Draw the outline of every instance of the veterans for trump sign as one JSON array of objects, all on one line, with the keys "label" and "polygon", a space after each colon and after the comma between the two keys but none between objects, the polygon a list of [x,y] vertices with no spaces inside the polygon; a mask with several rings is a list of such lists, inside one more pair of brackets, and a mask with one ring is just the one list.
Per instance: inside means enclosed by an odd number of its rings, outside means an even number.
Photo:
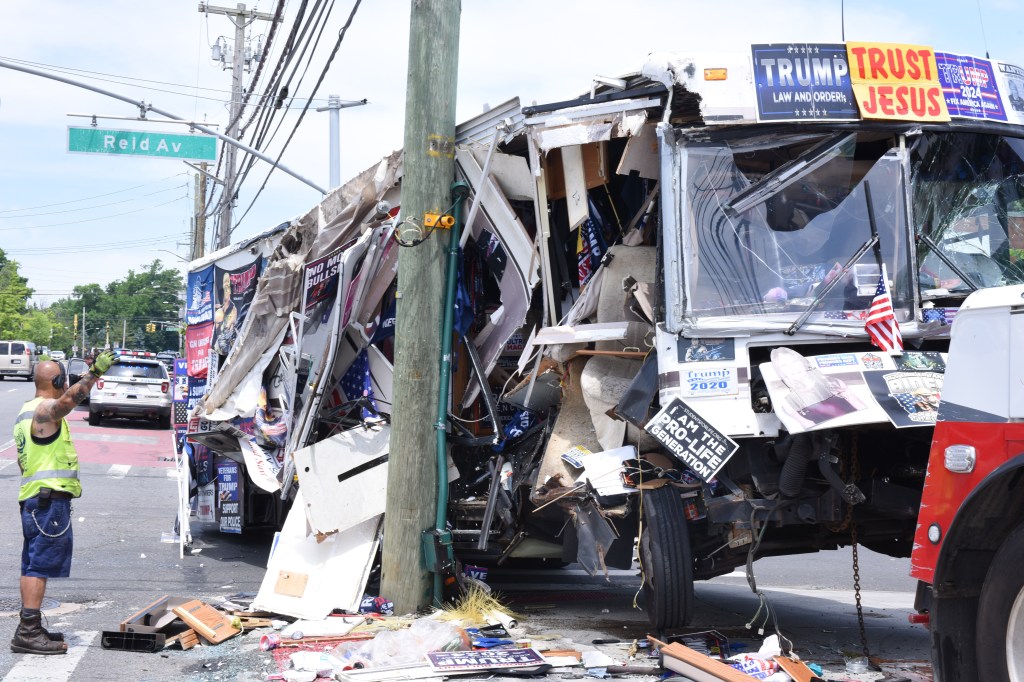
[{"label": "veterans for trump sign", "polygon": [[679,399],[675,399],[665,407],[645,426],[645,430],[661,443],[676,457],[705,482],[710,482],[721,470],[738,448],[738,444],[716,429]]}]

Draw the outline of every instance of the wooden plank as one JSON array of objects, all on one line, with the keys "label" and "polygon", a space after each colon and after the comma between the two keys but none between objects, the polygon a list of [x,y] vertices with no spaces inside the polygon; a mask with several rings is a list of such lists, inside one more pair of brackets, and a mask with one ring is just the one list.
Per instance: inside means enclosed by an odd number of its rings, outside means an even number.
[{"label": "wooden plank", "polygon": [[165,648],[169,647],[176,642],[183,650],[187,650],[199,644],[198,635],[191,628],[165,639]]},{"label": "wooden plank", "polygon": [[171,610],[174,606],[185,604],[189,599],[164,595],[147,606],[120,623],[119,630],[123,632],[132,632],[153,633],[157,632],[177,618]]},{"label": "wooden plank", "polygon": [[208,605],[198,600],[192,600],[183,605],[174,607],[172,611],[202,637],[213,644],[218,644],[242,631],[232,626],[230,618]]},{"label": "wooden plank", "polygon": [[821,677],[816,676],[813,672],[804,662],[796,660],[783,656],[775,656],[774,660],[779,664],[780,668],[797,682],[824,682]]},{"label": "wooden plank", "polygon": [[648,640],[660,649],[662,656],[662,665],[667,669],[677,672],[698,682],[749,682],[755,678],[727,665],[678,643],[667,644],[649,636]]}]

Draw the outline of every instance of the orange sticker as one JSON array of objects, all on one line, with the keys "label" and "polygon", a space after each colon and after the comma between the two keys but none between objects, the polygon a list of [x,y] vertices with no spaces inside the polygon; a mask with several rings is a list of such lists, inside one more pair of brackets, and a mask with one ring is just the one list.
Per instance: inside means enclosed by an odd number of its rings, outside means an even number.
[{"label": "orange sticker", "polygon": [[931,121],[950,121],[949,115],[939,80],[934,50],[927,46],[886,43],[868,43],[848,42],[847,53],[854,94],[863,119]]}]

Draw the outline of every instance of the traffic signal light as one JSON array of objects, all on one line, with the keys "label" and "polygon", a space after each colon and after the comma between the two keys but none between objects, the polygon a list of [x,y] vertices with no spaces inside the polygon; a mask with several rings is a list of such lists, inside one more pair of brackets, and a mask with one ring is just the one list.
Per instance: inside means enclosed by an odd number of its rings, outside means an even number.
[{"label": "traffic signal light", "polygon": [[146,326],[146,332],[150,332],[151,333],[156,331],[156,325],[153,323],[148,323]]}]

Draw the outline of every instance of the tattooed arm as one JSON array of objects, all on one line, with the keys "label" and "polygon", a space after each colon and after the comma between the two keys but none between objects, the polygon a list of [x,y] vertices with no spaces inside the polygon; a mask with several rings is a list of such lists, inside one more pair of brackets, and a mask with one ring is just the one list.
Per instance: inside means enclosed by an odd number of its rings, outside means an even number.
[{"label": "tattooed arm", "polygon": [[68,415],[74,408],[85,400],[89,395],[91,387],[96,383],[98,377],[90,373],[86,373],[79,381],[66,390],[60,398],[44,400],[36,407],[32,425],[32,435],[39,437],[47,437],[59,430],[62,419]]}]

